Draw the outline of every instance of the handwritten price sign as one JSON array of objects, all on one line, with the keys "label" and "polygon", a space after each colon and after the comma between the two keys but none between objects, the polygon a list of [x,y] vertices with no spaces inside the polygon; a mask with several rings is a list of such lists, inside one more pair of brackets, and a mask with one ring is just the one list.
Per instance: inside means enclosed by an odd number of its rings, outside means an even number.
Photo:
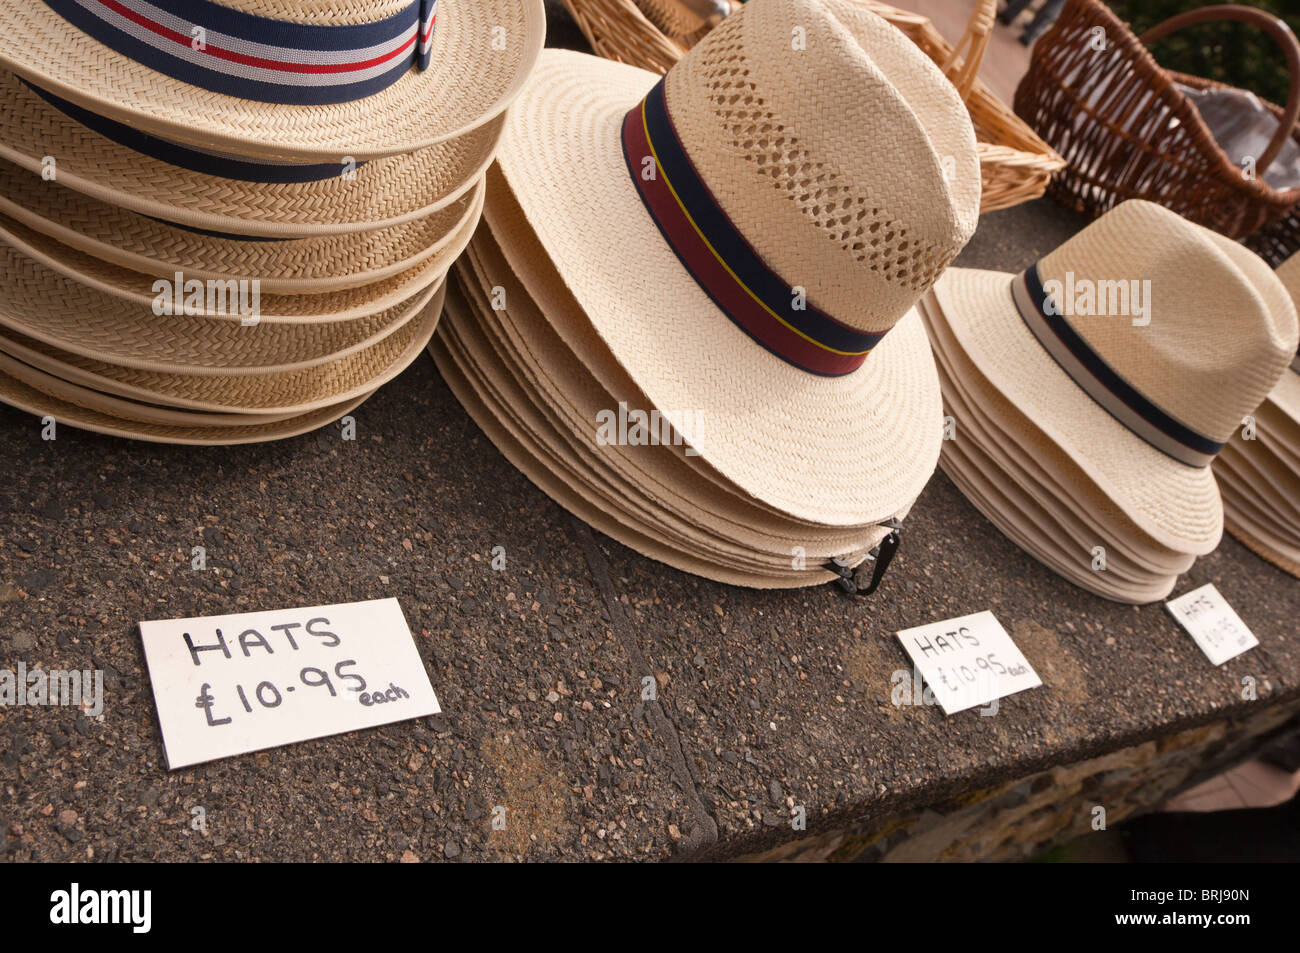
[{"label": "handwritten price sign", "polygon": [[440,708],[396,598],[364,602],[198,618],[141,622],[140,629],[170,769],[299,741],[438,713]]},{"label": "handwritten price sign", "polygon": [[1256,637],[1212,584],[1207,584],[1166,603],[1167,610],[1187,631],[1212,663],[1217,666],[1258,645]]}]

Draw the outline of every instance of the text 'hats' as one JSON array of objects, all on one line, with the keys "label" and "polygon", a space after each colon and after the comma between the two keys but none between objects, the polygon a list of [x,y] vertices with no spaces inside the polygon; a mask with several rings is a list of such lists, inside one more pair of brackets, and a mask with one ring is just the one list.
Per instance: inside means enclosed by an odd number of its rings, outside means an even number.
[{"label": "text 'hats'", "polygon": [[844,0],[763,0],[743,7],[710,33],[661,81],[651,73],[577,54],[548,50],[509,115],[498,161],[514,198],[603,341],[649,399],[680,431],[680,415],[699,410],[718,423],[693,436],[692,447],[726,480],[784,514],[829,525],[866,525],[909,507],[932,472],[939,450],[940,401],[934,363],[913,305],[974,232],[980,182],[973,130],[959,96],[929,59],[889,23]]},{"label": "text 'hats'", "polygon": [[0,64],[45,91],[105,117],[174,141],[251,156],[336,161],[347,155],[363,159],[411,151],[459,136],[499,115],[517,93],[544,43],[544,15],[541,0],[274,0],[3,0],[0,4]]},{"label": "text 'hats'", "polygon": [[959,345],[984,378],[1048,435],[1146,534],[1178,553],[1205,554],[1216,546],[1222,530],[1222,508],[1209,464],[1243,419],[1263,400],[1293,358],[1298,332],[1295,308],[1268,266],[1244,247],[1148,202],[1129,201],[1106,214],[1020,275],[952,268],[936,286],[935,297]]}]

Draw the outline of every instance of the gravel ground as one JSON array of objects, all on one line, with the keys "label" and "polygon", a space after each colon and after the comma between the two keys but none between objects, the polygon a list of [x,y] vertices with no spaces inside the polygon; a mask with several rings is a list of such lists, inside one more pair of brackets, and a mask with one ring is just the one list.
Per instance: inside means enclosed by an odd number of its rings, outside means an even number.
[{"label": "gravel ground", "polygon": [[[1258,634],[1262,647],[1215,670],[1158,605],[1139,609],[1103,602],[1057,579],[1004,539],[938,474],[908,521],[902,550],[877,598],[856,602],[831,589],[766,594],[712,584],[643,559],[575,521],[508,465],[459,408],[425,356],[356,412],[358,440],[345,443],[336,427],[268,446],[195,449],[134,443],[62,428],[55,442],[42,442],[37,418],[0,407],[0,667],[104,669],[108,702],[98,719],[60,708],[0,708],[0,860],[529,860],[715,857],[764,849],[790,836],[790,807],[806,807],[809,833],[873,812],[898,810],[1220,717],[1229,708],[1273,703],[1300,695],[1300,587],[1229,539],[1196,565],[1177,591],[1214,581]],[[389,597],[399,597],[445,714],[168,772],[136,625],[145,620]],[[906,665],[895,629],[992,608],[1042,676],[1045,687],[1007,699],[994,718],[889,705],[890,673]],[[1048,202],[987,216],[962,264],[1019,268],[1079,226]],[[1242,676],[1259,679],[1260,702],[1240,701]],[[207,547],[208,570],[189,568],[193,545]],[[658,700],[641,702],[643,677],[656,678]],[[507,570],[490,570],[494,546],[506,548]],[[506,829],[491,829],[491,810],[507,807]],[[193,808],[204,808],[207,830],[192,830]]]}]

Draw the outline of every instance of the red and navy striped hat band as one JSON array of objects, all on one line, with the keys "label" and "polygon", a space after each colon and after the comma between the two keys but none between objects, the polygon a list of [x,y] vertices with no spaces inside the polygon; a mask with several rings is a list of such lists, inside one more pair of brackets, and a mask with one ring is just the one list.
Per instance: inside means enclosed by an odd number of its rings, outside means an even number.
[{"label": "red and navy striped hat band", "polygon": [[82,32],[123,55],[158,72],[209,91],[268,103],[302,105],[322,105],[356,101],[379,92],[397,82],[413,65],[423,70],[429,63],[437,0],[415,0],[399,13],[374,23],[334,26],[297,23],[245,13],[208,0],[41,0]]},{"label": "red and navy striped hat band", "polygon": [[807,372],[822,376],[842,376],[858,369],[885,332],[871,333],[850,327],[814,307],[799,290],[800,283],[789,281],[772,270],[728,217],[696,169],[673,126],[662,80],[626,115],[622,128],[622,144],[627,168],[647,210],[678,259],[716,306],[752,339],[779,358]]},{"label": "red and navy striped hat band", "polygon": [[1204,435],[1155,404],[1114,369],[1066,320],[1057,301],[1048,309],[1050,297],[1041,280],[1037,263],[1011,281],[1011,294],[1021,318],[1038,341],[1062,369],[1089,397],[1134,434],[1168,456],[1188,466],[1202,468],[1210,465],[1225,444]]}]

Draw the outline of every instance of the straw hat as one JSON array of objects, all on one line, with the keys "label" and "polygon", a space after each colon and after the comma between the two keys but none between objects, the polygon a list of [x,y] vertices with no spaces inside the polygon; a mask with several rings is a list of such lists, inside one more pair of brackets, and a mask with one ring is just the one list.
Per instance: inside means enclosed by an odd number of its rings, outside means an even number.
[{"label": "straw hat", "polygon": [[914,304],[970,237],[978,214],[979,180],[973,129],[958,95],[930,60],[889,23],[843,0],[766,0],[745,6],[710,33],[663,79],[635,68],[565,51],[547,51],[508,117],[498,161],[513,197],[603,343],[653,406],[678,428],[686,412],[704,412],[712,423],[692,440],[703,461],[740,492],[787,516],[830,526],[871,525],[902,511],[919,495],[938,457],[940,397],[933,361]]},{"label": "straw hat", "polygon": [[[1106,214],[1020,275],[952,268],[935,287],[934,298],[957,345],[994,389],[1036,425],[1135,525],[1161,545],[1181,554],[1205,554],[1217,545],[1222,529],[1222,507],[1209,464],[1246,416],[1264,399],[1294,356],[1298,334],[1295,308],[1267,265],[1243,247],[1149,202],[1129,201]],[[1121,301],[1119,283],[1133,296],[1125,313],[1095,314]],[[1137,294],[1145,297],[1146,316],[1137,314]]]},{"label": "straw hat", "polygon": [[[445,285],[440,281],[430,286],[403,308],[393,328],[358,347],[306,366],[245,369],[237,367],[203,367],[198,374],[155,370],[72,353],[12,331],[0,331],[0,351],[27,368],[106,399],[121,398],[106,405],[91,402],[84,406],[119,413],[123,401],[146,403],[152,407],[164,406],[193,413],[286,417],[320,409],[369,393],[401,372],[415,358],[431,337],[440,317]],[[33,381],[12,367],[7,373],[31,385]]]},{"label": "straw hat", "polygon": [[290,237],[380,229],[405,223],[445,208],[472,188],[490,162],[505,121],[500,116],[465,135],[416,152],[361,162],[304,164],[265,163],[190,149],[95,115],[26,84],[15,75],[0,73],[0,157],[38,174],[53,172],[58,183],[110,204],[190,227],[255,236]]},{"label": "straw hat", "polygon": [[128,0],[26,0],[0,5],[0,64],[42,89],[99,115],[166,139],[246,156],[336,162],[349,155],[361,160],[412,151],[461,136],[500,114],[519,90],[544,41],[542,0],[500,0],[492,3],[425,0],[188,0],[183,4]]},{"label": "straw hat", "polygon": [[[1250,440],[1244,429],[1234,437],[1215,464],[1215,473],[1222,491],[1226,526],[1231,534],[1254,552],[1290,574],[1300,577],[1300,350],[1285,373],[1256,412]],[[1279,265],[1276,274],[1296,304],[1300,308],[1300,253]]]},{"label": "straw hat", "polygon": [[400,330],[367,350],[306,371],[235,377],[191,377],[141,372],[66,355],[32,341],[0,335],[0,401],[75,428],[146,441],[185,444],[232,444],[278,440],[316,429],[355,409],[379,387],[405,369],[429,343],[441,313],[445,285],[431,290],[415,317]]},{"label": "straw hat", "polygon": [[[644,397],[604,346],[516,212],[509,193],[490,182],[487,221],[457,266],[462,293],[449,295],[448,315],[432,351],[439,362],[458,362],[459,377],[492,419],[478,421],[491,436],[508,431],[511,444],[532,459],[525,472],[549,471],[551,476],[535,480],[545,488],[566,485],[561,502],[577,492],[588,501],[576,511],[585,519],[594,509],[602,514],[595,526],[642,552],[684,569],[736,584],[743,575],[747,585],[807,585],[835,578],[821,566],[834,555],[854,567],[889,531],[881,527],[823,527],[785,517],[729,485],[700,458],[687,454],[683,445],[640,446],[597,445],[592,436],[600,411],[621,405],[646,407]],[[801,552],[807,567],[796,570],[792,557]]]},{"label": "straw hat", "polygon": [[472,193],[431,215],[400,225],[368,232],[293,239],[256,239],[208,233],[173,225],[97,200],[50,182],[33,189],[31,174],[0,159],[0,213],[55,240],[61,245],[146,275],[168,278],[178,271],[201,280],[235,277],[260,280],[262,292],[281,294],[321,294],[373,284],[438,258],[445,268],[467,242],[482,208],[481,179]]}]

